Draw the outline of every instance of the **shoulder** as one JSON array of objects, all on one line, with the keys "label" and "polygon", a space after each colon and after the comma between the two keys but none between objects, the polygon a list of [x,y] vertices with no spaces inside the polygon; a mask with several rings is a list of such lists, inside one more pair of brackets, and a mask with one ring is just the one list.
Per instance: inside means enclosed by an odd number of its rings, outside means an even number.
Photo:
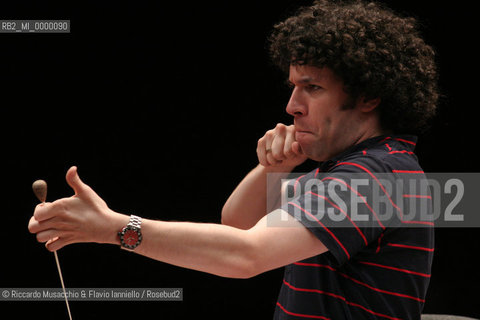
[{"label": "shoulder", "polygon": [[389,164],[390,161],[382,154],[369,153],[371,154],[352,154],[345,158],[338,161],[328,172],[334,174],[337,173],[378,173],[391,172],[391,168]]},{"label": "shoulder", "polygon": [[366,172],[389,173],[398,170],[414,170],[418,171],[422,170],[418,162],[418,159],[414,152],[416,141],[416,137],[406,136],[399,136],[397,137],[388,137],[369,147],[349,154],[340,160],[331,168],[330,172]]}]

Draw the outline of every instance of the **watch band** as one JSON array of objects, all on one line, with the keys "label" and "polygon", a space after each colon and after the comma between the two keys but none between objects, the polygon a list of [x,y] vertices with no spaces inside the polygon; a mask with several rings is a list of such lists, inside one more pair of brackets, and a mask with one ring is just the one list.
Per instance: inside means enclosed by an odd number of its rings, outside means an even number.
[{"label": "watch band", "polygon": [[142,218],[134,215],[131,215],[130,217],[129,224],[128,222],[127,226],[131,226],[138,229],[141,229]]}]

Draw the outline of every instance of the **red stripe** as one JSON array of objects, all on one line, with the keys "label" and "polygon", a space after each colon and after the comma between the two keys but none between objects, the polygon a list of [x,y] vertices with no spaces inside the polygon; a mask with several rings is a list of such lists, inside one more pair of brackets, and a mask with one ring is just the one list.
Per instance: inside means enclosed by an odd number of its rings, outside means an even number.
[{"label": "red stripe", "polygon": [[[434,226],[434,222],[424,221],[416,221],[410,220],[412,221],[406,220],[404,221],[402,221],[402,223],[411,224],[422,224],[427,225]],[[433,198],[429,195],[420,195],[408,194],[404,194],[403,197],[406,198],[420,198],[431,199]]]},{"label": "red stripe", "polygon": [[423,273],[421,273],[409,270],[398,268],[390,266],[383,265],[369,262],[364,261],[360,261],[358,262],[367,265],[369,265],[382,268],[388,269],[405,273],[417,275],[424,277],[430,278],[431,276],[431,275]]},{"label": "red stripe", "polygon": [[308,215],[310,216],[318,222],[330,235],[340,246],[343,250],[347,256],[348,259],[350,259],[350,255],[347,250],[343,245],[339,239],[321,222],[312,214],[300,206],[292,202],[287,203],[290,204],[298,208]]},{"label": "red stripe", "polygon": [[363,239],[366,246],[368,246],[368,242],[365,236],[364,235],[355,223],[356,222],[353,222],[346,212],[339,207],[335,204],[329,199],[324,196],[316,194],[316,193],[310,191],[309,193],[317,196],[325,200],[331,204],[333,206],[343,213],[356,229],[357,231]]},{"label": "red stripe", "polygon": [[381,241],[384,235],[384,233],[383,233],[379,236],[378,241],[378,245],[376,251],[377,254],[380,250],[381,248]]},{"label": "red stripe", "polygon": [[401,244],[389,243],[387,245],[389,246],[396,247],[412,249],[425,251],[432,252],[434,251],[434,248],[430,248],[415,246]]},{"label": "red stripe", "polygon": [[328,269],[332,271],[336,271],[336,269],[328,265],[325,265],[313,263],[296,262],[293,264],[303,266],[319,267]]},{"label": "red stripe", "polygon": [[[415,146],[416,144],[415,142],[400,138],[394,138],[394,140],[404,142]],[[387,137],[385,138],[378,143],[380,143],[384,142],[384,141],[392,139],[391,137]]]},{"label": "red stripe", "polygon": [[422,195],[408,194],[404,194],[403,197],[406,198],[422,198],[431,199],[431,196],[429,195]]},{"label": "red stripe", "polygon": [[348,184],[342,180],[337,178],[329,177],[325,177],[327,178],[322,179],[322,181],[327,180],[334,180],[343,183],[352,191],[356,193],[356,195],[360,197],[363,201],[367,207],[374,215],[381,227],[385,230],[385,226],[383,225],[375,212],[368,203],[366,199],[359,192],[355,190]]},{"label": "red stripe", "polygon": [[415,142],[399,138],[395,138],[393,139],[399,141],[403,142],[408,143],[415,146],[416,144]]},{"label": "red stripe", "polygon": [[291,289],[295,291],[305,292],[316,293],[327,295],[335,298],[340,299],[346,302],[346,298],[342,296],[329,292],[324,291],[316,289],[299,288],[295,287],[289,283],[288,283],[284,278],[283,283]]},{"label": "red stripe", "polygon": [[407,173],[418,174],[422,174],[425,172],[421,170],[393,170],[391,171],[394,173]]},{"label": "red stripe", "polygon": [[320,170],[321,169],[317,168],[315,173],[314,178],[316,178]]},{"label": "red stripe", "polygon": [[291,312],[287,310],[278,302],[277,301],[277,306],[279,306],[282,310],[283,311],[288,314],[294,316],[306,318],[321,319],[330,320],[330,318],[322,317],[324,316],[311,315],[295,313]]},{"label": "red stripe", "polygon": [[392,149],[387,142],[385,145],[388,149],[390,152]]},{"label": "red stripe", "polygon": [[391,138],[392,137],[387,137],[383,139],[378,143],[381,143],[387,140],[390,140]]},{"label": "red stripe", "polygon": [[360,305],[352,302],[348,302],[347,300],[347,304],[363,309],[363,310],[373,314],[377,316],[382,317],[393,320],[401,320],[403,319],[393,317],[379,313],[375,312]]},{"label": "red stripe", "polygon": [[350,276],[335,269],[325,265],[316,264],[298,263],[294,263],[296,264],[304,266],[308,266],[326,268],[336,272],[345,278],[350,280],[358,284],[368,288],[374,291],[376,291],[382,293],[410,299],[424,303],[425,303],[425,300],[420,298],[408,295],[401,293],[389,291],[377,288],[351,277]]},{"label": "red stripe", "polygon": [[351,302],[349,301],[344,297],[333,293],[315,289],[311,289],[299,288],[295,287],[289,283],[288,283],[284,278],[283,283],[291,289],[295,291],[306,292],[317,293],[327,295],[341,300],[345,302],[346,304],[360,308],[365,311],[372,314],[389,319],[394,320],[400,320],[402,319],[392,317],[390,316],[375,312],[367,308],[356,303]]},{"label": "red stripe", "polygon": [[400,150],[396,151],[390,151],[389,154],[404,153],[410,154],[414,154],[414,152],[406,150]]},{"label": "red stripe", "polygon": [[406,220],[402,221],[400,222],[407,224],[421,224],[425,225],[434,226],[434,222],[422,221]]},{"label": "red stripe", "polygon": [[350,277],[347,275],[340,272],[339,272],[342,276],[358,284],[366,287],[374,291],[399,297],[406,298],[425,303],[425,300],[420,298],[400,293],[385,290],[374,287],[355,279]]}]

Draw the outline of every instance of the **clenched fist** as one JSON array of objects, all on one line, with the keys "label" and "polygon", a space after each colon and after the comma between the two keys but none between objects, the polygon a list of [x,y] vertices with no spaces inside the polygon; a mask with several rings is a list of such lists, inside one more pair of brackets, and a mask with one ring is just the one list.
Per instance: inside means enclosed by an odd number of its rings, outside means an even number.
[{"label": "clenched fist", "polygon": [[274,167],[280,169],[290,170],[304,162],[307,158],[307,156],[303,154],[300,144],[295,139],[295,126],[293,125],[287,126],[279,122],[274,129],[267,131],[265,135],[258,140],[257,149],[257,154],[259,161],[259,163],[265,167]]}]

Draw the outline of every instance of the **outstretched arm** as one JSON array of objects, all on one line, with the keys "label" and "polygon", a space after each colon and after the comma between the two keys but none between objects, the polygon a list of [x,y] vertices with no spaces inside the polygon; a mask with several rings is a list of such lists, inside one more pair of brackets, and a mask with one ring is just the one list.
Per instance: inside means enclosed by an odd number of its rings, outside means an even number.
[{"label": "outstretched arm", "polygon": [[[174,265],[232,278],[247,278],[278,267],[325,252],[326,248],[314,235],[288,214],[280,210],[276,210],[263,218],[253,227],[245,231],[229,226],[214,224],[179,222],[167,222],[144,219],[142,226],[143,242],[134,250],[139,254]],[[29,230],[37,235],[38,242],[48,242],[47,248],[52,251],[57,250],[68,244],[83,242],[91,242],[119,244],[117,232],[128,223],[129,217],[111,210],[101,198],[88,186],[81,181],[74,166],[67,172],[67,181],[75,192],[74,196],[38,205],[29,224]],[[48,240],[59,237],[54,241]]]}]

